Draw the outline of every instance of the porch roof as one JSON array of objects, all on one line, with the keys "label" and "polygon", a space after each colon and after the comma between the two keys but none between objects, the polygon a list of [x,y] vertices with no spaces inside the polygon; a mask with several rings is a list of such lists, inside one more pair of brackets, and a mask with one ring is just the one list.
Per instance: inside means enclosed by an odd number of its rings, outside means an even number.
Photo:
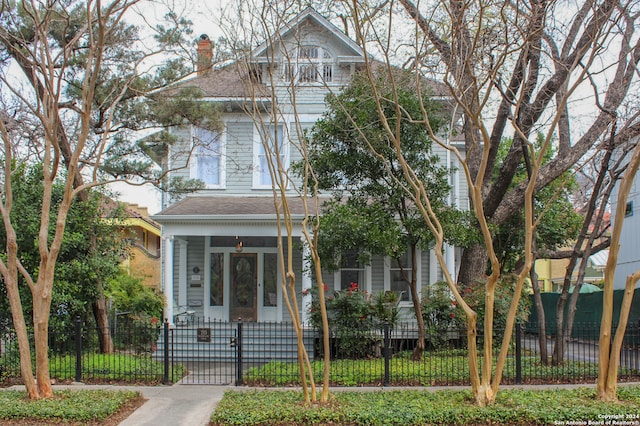
[{"label": "porch roof", "polygon": [[[188,196],[153,216],[153,219],[161,223],[167,221],[200,219],[204,220],[219,219],[273,219],[277,216],[273,196]],[[305,211],[302,198],[298,196],[292,196],[286,198],[292,216],[305,217]],[[315,214],[315,200],[308,199],[310,214]]]}]

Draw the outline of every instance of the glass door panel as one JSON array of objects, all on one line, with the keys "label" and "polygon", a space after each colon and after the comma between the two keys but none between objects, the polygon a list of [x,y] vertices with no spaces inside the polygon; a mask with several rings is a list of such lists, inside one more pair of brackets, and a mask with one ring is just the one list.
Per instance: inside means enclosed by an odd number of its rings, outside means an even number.
[{"label": "glass door panel", "polygon": [[240,318],[244,321],[255,321],[257,318],[257,255],[254,253],[232,253],[231,258],[230,310],[229,313],[231,321]]}]

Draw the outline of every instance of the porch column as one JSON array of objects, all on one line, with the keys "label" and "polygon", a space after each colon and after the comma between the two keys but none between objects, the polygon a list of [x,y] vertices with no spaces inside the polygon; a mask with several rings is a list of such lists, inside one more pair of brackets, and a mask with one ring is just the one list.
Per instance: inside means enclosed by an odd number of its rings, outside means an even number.
[{"label": "porch column", "polygon": [[310,322],[309,317],[309,312],[312,302],[311,287],[312,289],[312,273],[311,268],[313,267],[310,254],[310,248],[305,237],[301,237],[301,242],[303,247],[302,282],[302,311],[301,315],[303,324],[307,324]]},{"label": "porch column", "polygon": [[449,272],[454,282],[457,281],[457,275],[455,257],[455,247],[449,244],[444,244],[445,257],[445,261]]},{"label": "porch column", "polygon": [[187,308],[187,250],[188,242],[182,239],[178,239],[176,242],[179,249],[178,272],[178,304],[179,312],[184,312]]},{"label": "porch column", "polygon": [[164,281],[163,294],[165,299],[164,318],[168,320],[173,325],[173,274],[174,252],[174,241],[173,236],[169,236],[164,238]]},{"label": "porch column", "polygon": [[438,262],[436,257],[435,252],[432,248],[429,252],[429,285],[433,284],[438,281]]}]

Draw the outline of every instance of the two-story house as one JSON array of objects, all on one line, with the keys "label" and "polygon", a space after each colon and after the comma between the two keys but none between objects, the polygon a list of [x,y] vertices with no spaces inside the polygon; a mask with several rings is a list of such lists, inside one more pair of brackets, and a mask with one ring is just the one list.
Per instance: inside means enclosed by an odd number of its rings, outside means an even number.
[{"label": "two-story house", "polygon": [[[287,321],[291,319],[283,301],[277,243],[277,219],[271,180],[264,143],[278,144],[280,159],[286,167],[302,157],[296,147],[299,130],[310,129],[325,111],[325,96],[332,91],[337,92],[366,64],[362,48],[313,9],[306,9],[266,43],[253,50],[247,63],[235,63],[209,69],[207,60],[211,55],[210,41],[204,34],[199,41],[199,72],[191,79],[181,82],[179,87],[193,86],[202,90],[205,101],[221,105],[223,128],[220,132],[186,126],[174,131],[180,141],[169,155],[169,168],[186,178],[199,178],[207,188],[167,206],[152,218],[163,226],[163,272],[162,287],[166,300],[166,318],[171,320],[177,312],[192,311],[199,317],[214,320],[231,321],[241,317],[245,321]],[[369,265],[346,261],[342,270],[324,276],[325,283],[332,291],[348,288],[351,282],[357,282],[360,288],[372,293],[387,291],[406,292],[406,285],[398,279],[397,267],[388,259],[375,257]],[[304,307],[311,301],[305,291],[313,285],[310,269],[304,267],[306,246],[299,224],[306,215],[301,201],[292,190],[289,199],[289,206],[295,222],[295,261],[299,303]],[[433,253],[425,251],[419,254],[420,263],[408,267],[418,269],[418,289],[425,288],[442,277]],[[465,187],[457,181],[460,174],[452,172],[452,201],[461,206],[467,206]],[[446,251],[450,271],[457,270],[456,250],[452,248]],[[441,157],[452,169],[456,168],[455,159],[442,150]],[[408,299],[402,302],[408,317],[412,316]],[[269,121],[275,108],[278,112],[276,122]],[[191,156],[179,156],[174,152],[188,152]]]}]

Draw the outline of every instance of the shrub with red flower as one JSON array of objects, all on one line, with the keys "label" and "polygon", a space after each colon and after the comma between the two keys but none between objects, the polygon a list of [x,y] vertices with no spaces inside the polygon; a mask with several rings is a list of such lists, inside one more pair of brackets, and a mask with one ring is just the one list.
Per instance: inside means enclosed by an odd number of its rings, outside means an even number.
[{"label": "shrub with red flower", "polygon": [[422,301],[422,310],[428,342],[435,347],[439,347],[447,343],[447,335],[451,332],[457,332],[463,329],[465,325],[464,314],[454,298],[445,282],[438,282],[425,289]]}]

